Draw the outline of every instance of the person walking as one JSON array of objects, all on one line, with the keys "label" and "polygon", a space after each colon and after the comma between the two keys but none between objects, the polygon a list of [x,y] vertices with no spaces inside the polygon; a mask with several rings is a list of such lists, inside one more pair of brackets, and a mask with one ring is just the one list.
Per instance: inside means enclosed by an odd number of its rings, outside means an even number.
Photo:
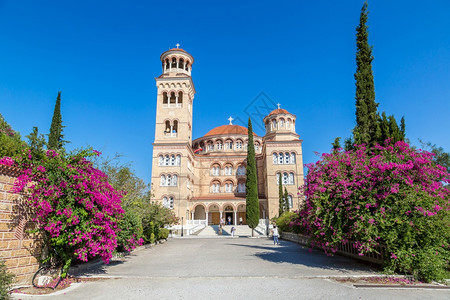
[{"label": "person walking", "polygon": [[278,229],[276,225],[274,225],[273,230],[273,235],[274,245],[277,244],[275,245],[279,245],[278,237],[279,235]]},{"label": "person walking", "polygon": [[233,226],[231,229],[231,235],[233,239],[234,237],[234,233],[235,235],[236,228]]}]

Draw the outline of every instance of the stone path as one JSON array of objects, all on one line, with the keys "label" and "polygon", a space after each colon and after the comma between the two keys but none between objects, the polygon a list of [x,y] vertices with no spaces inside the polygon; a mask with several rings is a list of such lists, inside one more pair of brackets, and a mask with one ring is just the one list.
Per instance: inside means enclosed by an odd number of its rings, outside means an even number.
[{"label": "stone path", "polygon": [[[111,278],[103,281],[84,283],[79,287],[62,295],[49,297],[45,299],[228,299],[331,299],[360,299],[377,299],[381,297],[387,299],[442,299],[449,295],[447,291],[372,289],[357,289],[330,281],[325,277],[364,275],[375,275],[376,271],[366,266],[340,256],[329,257],[317,251],[310,253],[308,249],[290,242],[282,241],[281,246],[274,246],[272,241],[266,238],[229,238],[208,239],[190,238],[169,239],[165,244],[135,252],[126,258],[124,262],[114,262],[108,266],[100,266],[86,275]],[[19,297],[24,300],[31,297]]]}]

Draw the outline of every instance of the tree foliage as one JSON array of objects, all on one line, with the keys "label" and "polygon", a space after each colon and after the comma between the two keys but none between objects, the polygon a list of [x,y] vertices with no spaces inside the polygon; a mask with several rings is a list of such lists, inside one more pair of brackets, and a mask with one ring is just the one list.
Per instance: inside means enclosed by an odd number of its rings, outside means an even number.
[{"label": "tree foliage", "polygon": [[433,160],[436,164],[441,166],[445,168],[450,174],[450,153],[446,152],[444,148],[436,146],[436,144],[431,144],[433,143],[429,142],[426,143],[420,139],[419,140],[422,148],[434,154]]},{"label": "tree foliage", "polygon": [[0,113],[0,158],[6,156],[10,157],[14,157],[21,154],[22,150],[26,145],[21,139],[20,134],[12,129],[11,127],[6,121]]},{"label": "tree foliage", "polygon": [[279,216],[281,216],[285,211],[284,198],[282,182],[282,178],[281,174],[282,173],[278,174],[278,178],[279,196]]},{"label": "tree foliage", "polygon": [[356,29],[356,42],[357,46],[356,59],[357,70],[354,76],[356,81],[355,83],[356,87],[356,126],[353,132],[355,143],[360,144],[373,145],[373,138],[376,137],[377,129],[377,110],[378,104],[375,100],[375,91],[372,67],[373,56],[372,55],[372,46],[369,45],[368,38],[368,28],[367,24],[368,16],[368,5],[365,1],[361,10],[359,26]]},{"label": "tree foliage", "polygon": [[248,140],[247,155],[246,178],[246,217],[248,226],[253,229],[256,228],[259,222],[259,218],[260,214],[259,209],[258,188],[257,181],[257,173],[253,135],[251,119],[249,117],[248,126]]},{"label": "tree foliage", "polygon": [[284,189],[283,200],[284,208],[284,212],[286,212],[290,211],[289,196],[288,192],[287,191],[286,186]]},{"label": "tree foliage", "polygon": [[50,131],[48,138],[48,149],[59,150],[63,149],[65,143],[67,142],[63,140],[64,137],[62,132],[64,127],[62,124],[61,107],[61,92],[58,92],[58,94],[55,105],[51,124]]},{"label": "tree foliage", "polygon": [[10,290],[13,281],[14,275],[10,273],[7,272],[7,269],[5,263],[1,258],[0,260],[0,299],[5,299],[3,300],[11,299],[9,290]]}]

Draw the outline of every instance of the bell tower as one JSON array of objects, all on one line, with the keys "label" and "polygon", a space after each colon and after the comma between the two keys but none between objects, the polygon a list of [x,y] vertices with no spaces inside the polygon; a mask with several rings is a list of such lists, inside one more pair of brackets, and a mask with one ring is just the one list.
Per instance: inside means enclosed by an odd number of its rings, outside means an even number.
[{"label": "bell tower", "polygon": [[159,77],[155,78],[158,91],[157,94],[157,104],[155,134],[155,143],[186,143],[191,145],[192,141],[192,119],[193,101],[195,92],[195,88],[191,77],[192,65],[194,61],[193,57],[187,52],[179,47],[177,43],[176,47],[164,52],[160,57],[162,64],[162,73]]}]

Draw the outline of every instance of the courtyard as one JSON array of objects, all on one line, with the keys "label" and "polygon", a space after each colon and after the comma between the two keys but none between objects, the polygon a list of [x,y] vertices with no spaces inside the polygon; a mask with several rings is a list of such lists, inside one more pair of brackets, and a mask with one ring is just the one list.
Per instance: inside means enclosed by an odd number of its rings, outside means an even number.
[{"label": "courtyard", "polygon": [[[309,251],[309,249],[287,241],[281,241],[281,245],[274,246],[272,240],[265,238],[197,238],[172,238],[163,244],[133,252],[122,261],[114,261],[109,265],[101,265],[90,270],[83,275],[105,279],[80,284],[76,287],[53,296],[45,296],[45,299],[275,299],[380,299],[442,299],[449,296],[449,291],[412,289],[357,289],[352,286],[337,283],[329,278],[345,276],[377,275],[377,270],[341,256],[327,256],[318,250]],[[43,296],[28,297],[15,296],[16,299],[35,299]]]}]

